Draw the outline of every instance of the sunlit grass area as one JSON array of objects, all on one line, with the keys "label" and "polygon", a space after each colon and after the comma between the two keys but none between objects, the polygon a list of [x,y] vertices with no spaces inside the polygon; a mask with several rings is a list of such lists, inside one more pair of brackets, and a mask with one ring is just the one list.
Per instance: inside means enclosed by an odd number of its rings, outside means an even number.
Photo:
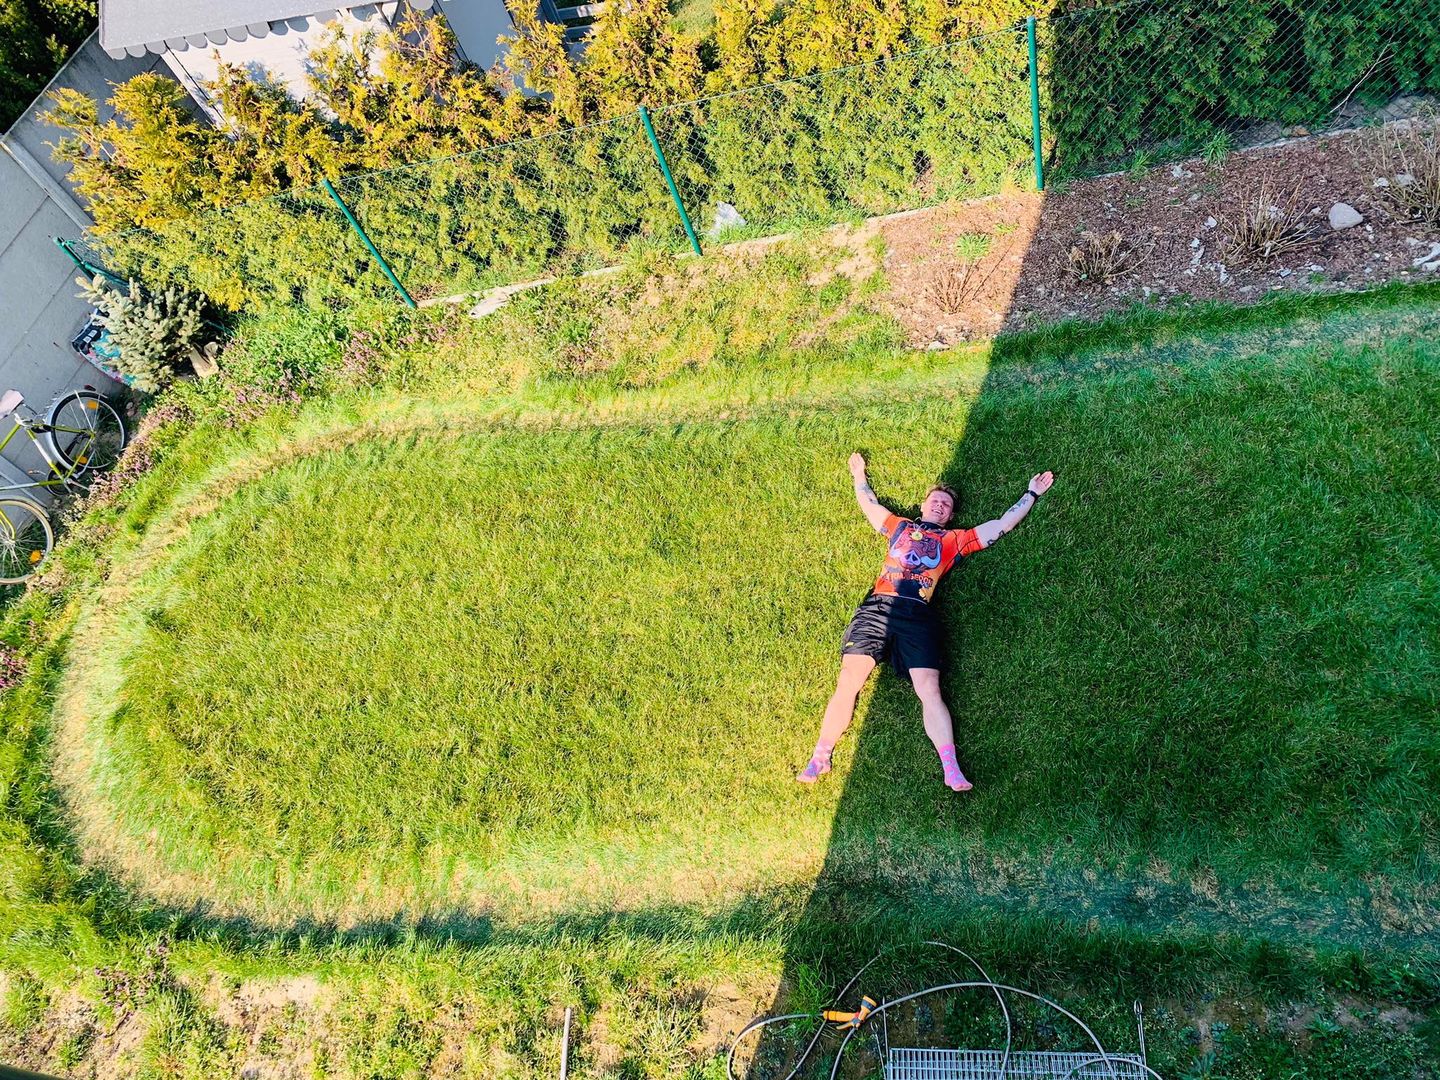
[{"label": "sunlit grass area", "polygon": [[[869,377],[834,376],[823,396],[746,382],[743,398],[705,402],[724,369],[594,428],[535,412],[526,424],[451,424],[339,446],[294,444],[281,466],[239,487],[90,616],[108,648],[84,663],[76,701],[94,748],[82,783],[95,835],[136,884],[276,920],[298,912],[342,918],[442,909],[523,913],[672,902],[722,905],[758,887],[811,880],[875,881],[906,904],[940,891],[963,893],[997,866],[1042,897],[1093,869],[1147,880],[1092,899],[1137,914],[1184,897],[1250,884],[1320,894],[1357,875],[1382,875],[1403,894],[1431,873],[1437,613],[1434,446],[1440,383],[1431,310],[1383,313],[1391,333],[1381,342],[1366,318],[1190,337],[1142,352],[1123,345],[1053,360],[974,356],[899,373],[888,395]],[[866,451],[881,498],[903,510],[938,476],[962,486],[967,524],[1002,512],[1036,469],[1054,468],[1057,487],[1020,531],[956,571],[940,594],[953,659],[945,680],[974,793],[959,798],[942,787],[913,696],[887,676],[876,684],[828,782],[809,792],[793,784],[831,685],[840,631],[883,554],[852,502],[843,460],[855,448]],[[685,420],[666,419],[666,400],[685,402]]]}]

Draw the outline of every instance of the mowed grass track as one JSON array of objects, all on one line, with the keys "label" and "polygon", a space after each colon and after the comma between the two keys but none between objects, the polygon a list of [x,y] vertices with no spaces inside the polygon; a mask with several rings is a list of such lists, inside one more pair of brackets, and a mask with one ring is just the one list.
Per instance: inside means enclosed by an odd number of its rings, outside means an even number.
[{"label": "mowed grass track", "polygon": [[[1435,433],[1440,430],[1440,363],[1431,333],[1376,346],[1355,340],[1255,351],[1206,348],[994,378],[979,392],[912,381],[903,400],[801,401],[709,422],[415,435],[306,456],[241,489],[141,576],[107,634],[103,672],[82,696],[97,753],[89,777],[115,855],[141,883],[265,917],[372,914],[452,907],[520,914],[575,906],[714,901],[763,885],[882,870],[888,887],[946,888],[948,873],[974,855],[1055,866],[1133,868],[1159,859],[1185,873],[1316,886],[1361,873],[1416,887],[1432,876],[1440,741],[1434,727],[1440,606]],[[1018,532],[956,570],[940,591],[953,661],[945,681],[973,794],[944,790],[912,696],[886,676],[866,699],[832,776],[812,792],[794,784],[832,684],[840,633],[884,551],[854,505],[843,461],[854,448],[866,451],[881,499],[904,511],[938,475],[963,486],[965,524],[1000,514],[1039,468],[1055,469],[1056,488]]]}]

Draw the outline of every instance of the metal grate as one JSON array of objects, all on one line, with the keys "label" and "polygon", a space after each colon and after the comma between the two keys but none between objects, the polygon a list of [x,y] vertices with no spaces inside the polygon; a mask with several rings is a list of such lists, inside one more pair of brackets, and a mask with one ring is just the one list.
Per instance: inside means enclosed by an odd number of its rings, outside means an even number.
[{"label": "metal grate", "polygon": [[[1137,1055],[1111,1054],[1107,1061],[1098,1060],[1095,1052],[1054,1052],[1016,1051],[1011,1053],[1005,1069],[1005,1080],[1146,1080],[1147,1074]],[[997,1050],[978,1050],[891,1048],[884,1071],[885,1080],[1000,1080],[1000,1069],[1004,1053]]]}]

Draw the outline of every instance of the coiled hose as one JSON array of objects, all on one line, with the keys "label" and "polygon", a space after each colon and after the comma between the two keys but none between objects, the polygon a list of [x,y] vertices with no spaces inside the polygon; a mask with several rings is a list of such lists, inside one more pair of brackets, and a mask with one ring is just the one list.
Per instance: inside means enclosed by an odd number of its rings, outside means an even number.
[{"label": "coiled hose", "polygon": [[[1092,1029],[1078,1017],[1053,1000],[1033,992],[995,982],[975,959],[962,950],[943,942],[928,940],[917,944],[943,948],[962,956],[978,970],[981,979],[935,985],[863,1010],[857,1021],[851,1023],[837,1051],[828,1080],[836,1080],[845,1051],[864,1020],[882,1016],[887,1010],[936,993],[955,990],[988,989],[994,993],[1003,1015],[1006,1029],[1005,1044],[997,1080],[1005,1080],[1013,1046],[1014,1024],[1005,996],[1008,992],[1018,994],[1053,1009],[1076,1024],[1094,1045],[1097,1054],[1076,1064],[1061,1080],[1070,1080],[1082,1069],[1095,1064],[1104,1064],[1111,1080],[1118,1080],[1114,1055],[1107,1051]],[[745,1026],[735,1038],[726,1057],[726,1074],[729,1080],[738,1080],[733,1070],[735,1052],[745,1037],[772,1024],[801,1019],[814,1019],[820,1021],[792,1070],[782,1080],[793,1080],[804,1067],[826,1029],[826,1021],[823,1013],[800,1013],[758,1018]],[[858,969],[836,995],[836,1001],[842,1000],[870,967],[883,958],[911,945],[883,949]],[[1165,1080],[1148,1065],[1125,1059],[1128,1066],[1137,1065],[1156,1080]]]}]

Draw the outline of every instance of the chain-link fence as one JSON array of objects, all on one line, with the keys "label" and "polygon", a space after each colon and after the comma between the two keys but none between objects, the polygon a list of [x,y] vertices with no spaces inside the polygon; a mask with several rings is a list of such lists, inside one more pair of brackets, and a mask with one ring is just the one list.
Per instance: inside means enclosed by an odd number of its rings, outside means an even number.
[{"label": "chain-link fence", "polygon": [[946,46],[656,110],[653,123],[688,211],[706,232],[714,230],[717,206],[728,203],[752,230],[769,232],[795,225],[821,224],[897,211],[943,200],[989,194],[1008,182],[1022,181],[1031,167],[1032,120],[1026,32],[1022,29],[989,34]]},{"label": "chain-link fence", "polygon": [[1440,4],[1433,0],[1298,0],[1278,4],[1253,0],[1180,0],[1168,3],[1136,2],[1062,15],[1040,22],[1038,33],[1046,144],[1060,175],[1081,176],[1151,161],[1214,153],[1274,139],[1297,127],[1310,130],[1357,122],[1380,113],[1398,93],[1440,90]]},{"label": "chain-link fence", "polygon": [[367,174],[142,230],[88,238],[95,260],[155,285],[179,280],[229,308],[276,301],[331,302],[360,290],[391,289],[408,302],[608,264],[633,247],[681,250],[721,238],[843,221],[996,192],[1006,185],[1072,178],[1202,153],[1212,156],[1287,133],[1366,121],[1404,95],[1440,91],[1440,0],[1132,0],[1045,18],[947,45],[698,100],[423,164]]}]

